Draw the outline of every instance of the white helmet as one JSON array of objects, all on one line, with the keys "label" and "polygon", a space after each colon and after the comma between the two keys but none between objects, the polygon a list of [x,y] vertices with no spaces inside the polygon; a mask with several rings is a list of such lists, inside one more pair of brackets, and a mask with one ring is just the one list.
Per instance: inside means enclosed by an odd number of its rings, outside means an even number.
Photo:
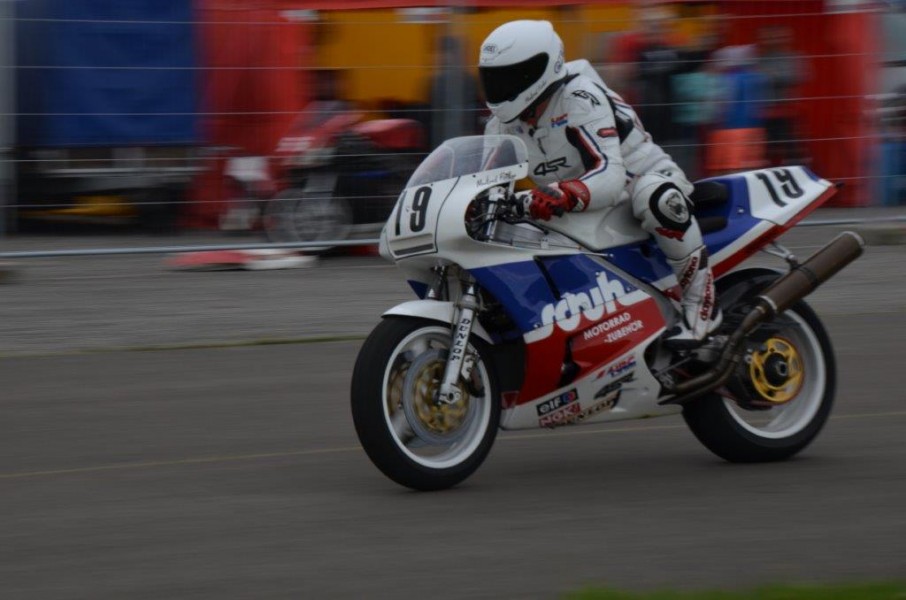
[{"label": "white helmet", "polygon": [[513,121],[527,108],[537,101],[550,86],[565,77],[563,43],[549,21],[519,20],[503,24],[493,31],[482,44],[479,60],[479,74],[489,108],[493,114],[503,122]]}]

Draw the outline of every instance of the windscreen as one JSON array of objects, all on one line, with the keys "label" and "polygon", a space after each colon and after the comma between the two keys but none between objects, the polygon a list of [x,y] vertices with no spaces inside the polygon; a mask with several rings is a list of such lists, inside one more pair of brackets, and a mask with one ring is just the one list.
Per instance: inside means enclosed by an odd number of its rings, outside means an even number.
[{"label": "windscreen", "polygon": [[446,141],[429,155],[415,171],[407,184],[407,187],[419,186],[457,177],[505,167],[515,166],[527,160],[527,151],[523,142],[514,136],[500,135],[473,136],[454,138]]}]

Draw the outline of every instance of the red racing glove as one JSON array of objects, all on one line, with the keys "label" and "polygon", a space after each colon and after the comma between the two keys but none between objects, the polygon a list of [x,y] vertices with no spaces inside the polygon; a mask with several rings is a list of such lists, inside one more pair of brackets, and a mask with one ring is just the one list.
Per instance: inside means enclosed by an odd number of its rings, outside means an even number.
[{"label": "red racing glove", "polygon": [[570,180],[533,189],[526,199],[525,208],[533,220],[550,220],[554,215],[561,216],[566,212],[579,212],[585,210],[588,204],[590,195],[588,188],[580,180]]}]

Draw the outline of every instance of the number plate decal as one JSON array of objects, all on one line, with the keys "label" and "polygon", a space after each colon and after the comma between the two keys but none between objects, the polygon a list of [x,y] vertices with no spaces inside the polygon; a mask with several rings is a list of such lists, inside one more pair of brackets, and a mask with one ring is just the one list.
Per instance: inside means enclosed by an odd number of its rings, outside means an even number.
[{"label": "number plate decal", "polygon": [[448,180],[440,182],[409,188],[402,193],[391,217],[391,222],[387,228],[389,248],[394,256],[399,257],[437,252],[435,239],[437,222],[441,207],[446,197],[455,186],[456,180]]},{"label": "number plate decal", "polygon": [[748,186],[751,212],[756,218],[768,220],[777,224],[783,224],[824,193],[832,185],[828,181],[821,179],[815,180],[801,167],[791,166],[754,171],[744,174]]}]

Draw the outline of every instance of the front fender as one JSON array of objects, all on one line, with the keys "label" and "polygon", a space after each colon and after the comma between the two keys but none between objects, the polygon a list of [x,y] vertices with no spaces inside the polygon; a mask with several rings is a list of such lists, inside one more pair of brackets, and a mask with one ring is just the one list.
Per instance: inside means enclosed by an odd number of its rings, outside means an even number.
[{"label": "front fender", "polygon": [[[451,327],[455,312],[455,308],[452,302],[435,300],[412,300],[398,305],[385,312],[382,316],[403,316],[419,318],[436,321]],[[491,337],[476,319],[473,324],[472,333],[491,345],[494,343]]]}]

